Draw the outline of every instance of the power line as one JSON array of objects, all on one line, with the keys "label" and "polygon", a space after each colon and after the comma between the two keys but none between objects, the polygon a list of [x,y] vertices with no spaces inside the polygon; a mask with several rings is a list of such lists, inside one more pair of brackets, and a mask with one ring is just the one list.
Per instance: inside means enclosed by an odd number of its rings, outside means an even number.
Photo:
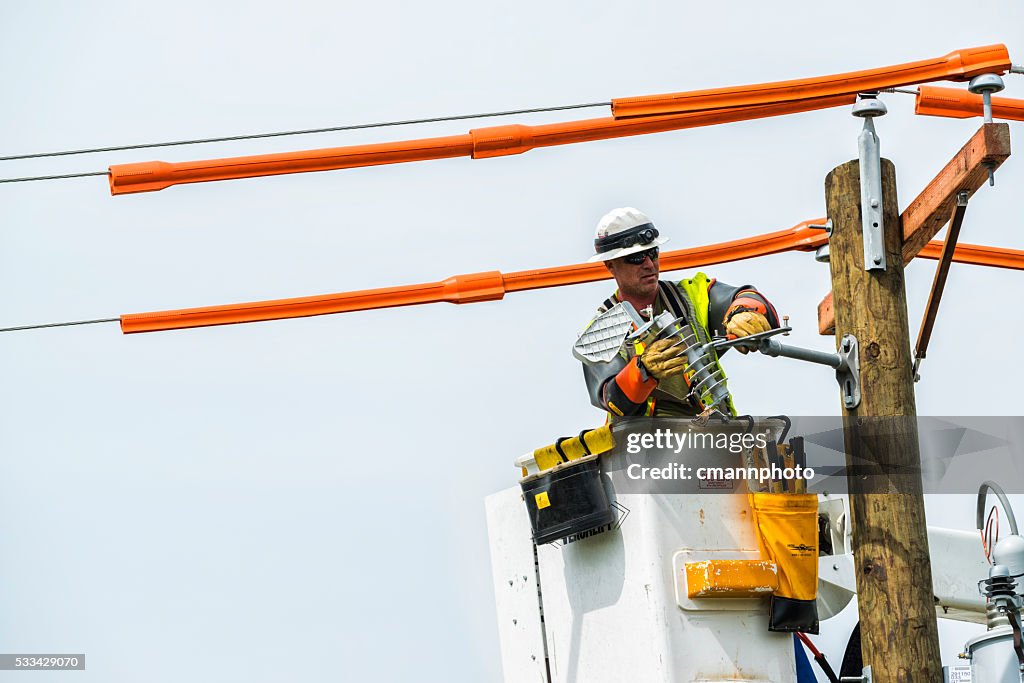
[{"label": "power line", "polygon": [[[352,130],[420,124],[545,112],[611,106],[612,102],[599,102],[483,113],[360,124],[332,127],[196,139],[72,150],[59,151],[7,156],[0,157],[0,161],[6,161],[76,155],[105,152],[224,142]],[[10,178],[0,178],[0,183],[10,183],[109,175],[107,171],[92,172],[60,175]],[[887,88],[882,92],[912,94],[916,95],[920,92],[915,89]]]},{"label": "power line", "polygon": [[384,122],[360,124],[310,129],[274,132],[150,143],[71,150],[46,152],[0,157],[0,161],[8,161],[129,150],[235,141],[276,137],[344,131],[382,127],[388,127],[504,116],[610,106],[612,102],[600,102],[503,111]]},{"label": "power line", "polygon": [[98,172],[91,172],[68,174],[60,175],[27,177],[7,178],[0,178],[0,183],[6,183],[25,182],[47,180],[62,179],[95,176],[109,176],[109,171],[100,171]]},{"label": "power line", "polygon": [[95,324],[100,323],[119,322],[121,318],[109,318],[105,319],[99,319],[76,321],[51,323],[2,328],[0,328],[0,332],[6,332],[58,327]]}]

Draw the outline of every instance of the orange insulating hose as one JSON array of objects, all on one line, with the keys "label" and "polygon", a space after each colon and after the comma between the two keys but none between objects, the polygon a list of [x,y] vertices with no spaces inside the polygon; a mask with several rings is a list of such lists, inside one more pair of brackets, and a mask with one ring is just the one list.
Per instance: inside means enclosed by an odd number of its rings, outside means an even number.
[{"label": "orange insulating hose", "polygon": [[[509,125],[475,129],[463,135],[263,155],[175,163],[156,161],[109,166],[109,182],[112,195],[154,191],[179,184],[330,170],[465,156],[477,159],[521,153],[536,148],[682,129],[800,112],[852,103],[858,92],[941,79],[962,80],[981,73],[1005,73],[1011,65],[1003,44],[958,51],[937,59],[853,73],[766,84],[613,100],[613,117],[534,126]],[[638,117],[644,120],[621,120]]]},{"label": "orange insulating hose", "polygon": [[705,110],[757,105],[879,90],[887,88],[941,80],[963,81],[984,73],[1003,74],[1010,69],[1011,63],[1006,46],[998,44],[955,51],[942,57],[893,66],[827,76],[761,84],[614,99],[612,105],[614,118],[674,114]]},{"label": "orange insulating hose", "polygon": [[[915,105],[915,113],[921,115],[940,116],[954,118],[967,118],[983,115],[983,97],[960,89],[931,86],[920,86]],[[991,101],[993,118],[1024,121],[1024,100],[992,96]]]},{"label": "orange insulating hose", "polygon": [[109,182],[112,195],[160,190],[176,184],[338,169],[463,156],[472,153],[473,143],[470,134],[400,142],[370,144],[292,153],[284,153],[177,163],[155,161],[109,166]]},{"label": "orange insulating hose", "polygon": [[[288,299],[124,315],[119,320],[125,334],[262,321],[430,303],[447,302],[460,304],[502,299],[505,293],[584,283],[607,279],[612,277],[602,263],[585,263],[566,266],[514,272],[505,274],[495,271],[455,276],[439,282]],[[661,255],[662,271],[682,269],[750,258],[793,250],[812,250],[826,242],[825,232],[807,227],[812,221],[806,221],[789,229],[729,242],[667,252]]]},{"label": "orange insulating hose", "polygon": [[463,135],[285,153],[174,163],[155,161],[109,166],[110,189],[113,195],[154,191],[178,184],[340,169],[464,156],[476,159],[525,153],[529,149],[675,130],[790,114],[853,103],[856,95],[842,95],[831,97],[725,110],[626,120],[603,118],[531,126],[515,124],[474,129]]},{"label": "orange insulating hose", "polygon": [[[207,307],[121,315],[120,322],[124,334],[273,320],[430,303],[447,302],[459,304],[503,299],[505,293],[577,284],[610,279],[610,274],[602,263],[585,263],[558,267],[514,272],[506,274],[495,271],[455,276],[439,282],[307,297]],[[661,253],[660,268],[664,272],[746,259],[794,250],[811,251],[828,242],[824,231],[808,227],[814,223],[823,223],[824,218],[803,222],[789,229],[717,244]],[[958,244],[952,260],[961,263],[1024,270],[1024,251],[968,244]],[[940,257],[943,246],[942,241],[930,241],[917,256],[934,260]]]},{"label": "orange insulating hose", "polygon": [[[1019,270],[1024,270],[1024,250],[958,243],[954,252],[953,261],[959,263]],[[929,242],[916,256],[933,260],[938,260],[941,256],[944,242],[936,240]]]}]

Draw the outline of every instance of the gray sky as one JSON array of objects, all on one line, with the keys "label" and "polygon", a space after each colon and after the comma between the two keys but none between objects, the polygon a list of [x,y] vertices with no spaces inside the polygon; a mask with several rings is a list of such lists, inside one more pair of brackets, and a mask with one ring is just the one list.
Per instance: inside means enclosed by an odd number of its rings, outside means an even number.
[{"label": "gray sky", "polygon": [[[482,498],[515,483],[514,456],[603,420],[588,403],[570,344],[610,286],[598,284],[511,295],[499,303],[430,306],[126,337],[113,325],[0,334],[0,559],[0,639],[3,652],[86,652],[85,674],[32,674],[34,681],[496,680],[501,676]],[[4,97],[0,153],[7,154],[534,107],[827,74],[939,56],[959,48],[1004,42],[1015,62],[1024,62],[1024,10],[1019,2],[805,3],[543,3],[248,3],[6,2],[0,9],[0,59]],[[1,327],[434,281],[454,274],[575,263],[589,256],[593,225],[612,206],[633,205],[648,213],[677,249],[777,230],[824,213],[823,178],[831,168],[855,156],[859,122],[844,109],[545,150],[479,162],[463,159],[195,185],[112,199],[102,178],[0,186],[4,217],[0,255]],[[1024,335],[1016,302],[1024,273],[954,265],[917,398],[921,414],[1018,414],[1024,370],[1002,343]],[[0,164],[2,177],[97,170],[132,161],[197,159],[453,134],[506,121],[493,120]],[[877,122],[883,151],[896,165],[902,209],[979,126],[979,121],[915,117],[911,96],[889,95],[889,115]],[[828,370],[781,359],[728,358],[732,389],[741,410],[757,414],[838,414],[839,400]],[[727,283],[755,282],[797,328],[791,342],[826,349],[832,342],[816,335],[816,305],[829,288],[827,268],[807,254],[789,254],[707,269]],[[961,240],[1022,249],[1024,166],[1013,157],[969,206]],[[934,266],[921,261],[907,271],[912,335],[916,333]],[[929,502],[930,522],[969,529],[974,521],[965,500]],[[595,110],[511,119],[531,123],[606,115]],[[1005,95],[1024,98],[1024,77],[1012,76]]]}]

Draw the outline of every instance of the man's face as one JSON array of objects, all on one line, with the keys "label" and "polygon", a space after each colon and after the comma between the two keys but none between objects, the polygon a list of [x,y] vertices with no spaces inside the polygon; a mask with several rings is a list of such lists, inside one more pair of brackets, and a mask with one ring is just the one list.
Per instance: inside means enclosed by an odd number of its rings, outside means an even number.
[{"label": "man's face", "polygon": [[[619,258],[604,262],[607,268],[616,280],[620,295],[643,300],[653,300],[657,293],[659,268],[656,248],[641,253],[646,255],[642,262],[638,264],[627,263],[625,259],[630,257]],[[641,255],[633,255],[634,260]]]}]

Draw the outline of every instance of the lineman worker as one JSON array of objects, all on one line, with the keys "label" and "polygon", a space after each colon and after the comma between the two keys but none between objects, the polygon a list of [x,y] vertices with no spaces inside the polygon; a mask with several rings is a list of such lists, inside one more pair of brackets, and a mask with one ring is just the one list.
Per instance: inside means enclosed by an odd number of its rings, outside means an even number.
[{"label": "lineman worker", "polygon": [[[646,318],[669,309],[675,318],[685,317],[699,336],[709,339],[715,336],[743,337],[778,327],[778,316],[769,301],[750,285],[735,287],[710,278],[700,271],[692,278],[674,282],[659,280],[659,247],[667,241],[645,214],[631,207],[613,209],[601,219],[596,229],[595,252],[589,262],[603,262],[616,281],[617,290],[597,311],[598,316],[622,300],[627,301]],[[620,356],[608,364],[583,366],[592,404],[616,416],[696,416],[705,410],[697,397],[681,400],[679,391],[671,393],[658,389],[661,383],[688,381],[684,350],[669,338],[655,342],[630,357]],[[744,354],[749,349],[737,347]]]}]

